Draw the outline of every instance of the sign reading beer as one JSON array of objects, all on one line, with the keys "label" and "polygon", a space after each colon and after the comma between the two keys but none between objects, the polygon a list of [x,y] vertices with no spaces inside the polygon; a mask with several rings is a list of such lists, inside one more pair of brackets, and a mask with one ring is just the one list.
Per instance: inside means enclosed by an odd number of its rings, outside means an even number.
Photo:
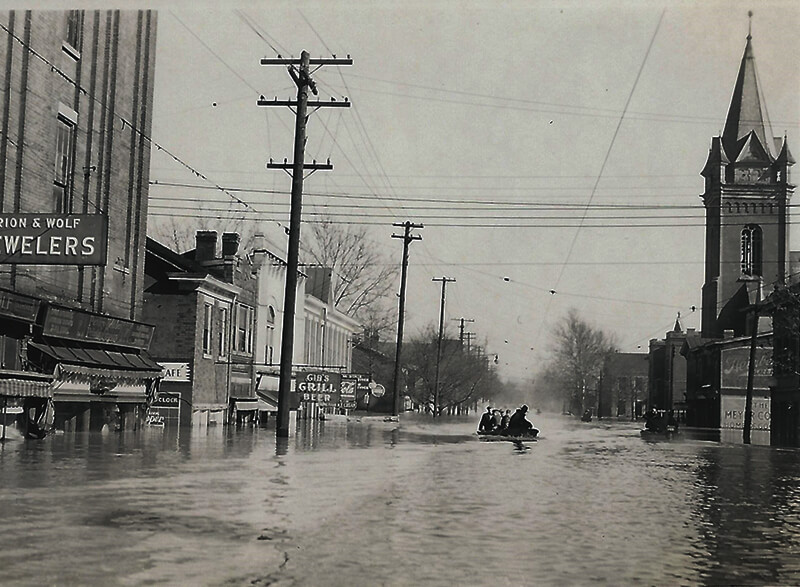
[{"label": "sign reading beer", "polygon": [[[724,349],[721,354],[721,387],[727,389],[747,389],[747,384],[750,355],[748,348],[735,348],[733,349]],[[754,368],[753,389],[768,390],[772,374],[772,348],[757,348],[754,359]]]},{"label": "sign reading beer", "polygon": [[339,401],[340,397],[341,383],[341,374],[337,373],[323,372],[300,372],[297,376],[297,380],[295,390],[299,401],[311,401],[326,404],[333,404]]},{"label": "sign reading beer", "polygon": [[5,213],[0,215],[0,258],[5,263],[14,264],[73,265],[104,265],[106,261],[106,248],[108,228],[107,216],[98,214],[57,214]]}]

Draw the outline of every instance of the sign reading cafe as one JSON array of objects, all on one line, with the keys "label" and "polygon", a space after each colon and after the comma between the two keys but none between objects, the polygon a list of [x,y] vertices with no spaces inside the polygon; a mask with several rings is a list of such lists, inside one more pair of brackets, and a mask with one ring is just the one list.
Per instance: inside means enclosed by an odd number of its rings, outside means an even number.
[{"label": "sign reading cafe", "polygon": [[106,248],[108,228],[107,216],[98,214],[16,213],[0,213],[0,262],[12,264],[75,265],[104,265],[106,261]]}]

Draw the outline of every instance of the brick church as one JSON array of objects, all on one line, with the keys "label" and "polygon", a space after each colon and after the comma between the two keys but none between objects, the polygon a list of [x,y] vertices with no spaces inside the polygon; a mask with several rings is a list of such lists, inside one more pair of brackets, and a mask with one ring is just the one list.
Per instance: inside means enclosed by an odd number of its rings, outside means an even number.
[{"label": "brick church", "polygon": [[685,359],[685,397],[680,397],[680,389],[656,407],[664,409],[681,409],[687,425],[720,430],[720,440],[741,441],[750,357],[751,334],[757,329],[752,412],[753,443],[769,444],[772,337],[772,326],[769,317],[756,318],[753,309],[778,285],[786,283],[789,273],[789,206],[794,187],[790,182],[789,171],[794,162],[785,137],[774,137],[756,72],[752,36],[748,34],[722,135],[712,138],[708,157],[701,174],[706,182],[701,197],[706,211],[705,238],[705,279],[702,288],[701,333],[683,332],[680,354]]}]

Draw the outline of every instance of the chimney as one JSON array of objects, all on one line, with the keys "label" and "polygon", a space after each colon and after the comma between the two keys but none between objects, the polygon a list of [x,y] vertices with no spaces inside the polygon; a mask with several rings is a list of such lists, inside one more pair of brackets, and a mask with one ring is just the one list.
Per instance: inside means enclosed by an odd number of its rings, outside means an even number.
[{"label": "chimney", "polygon": [[255,233],[253,240],[253,248],[254,252],[262,252],[266,247],[266,236],[262,233]]},{"label": "chimney", "polygon": [[222,258],[234,257],[237,253],[240,241],[240,235],[237,233],[222,233]]},{"label": "chimney", "polygon": [[199,262],[210,261],[216,258],[217,231],[196,231],[196,240],[195,261]]}]

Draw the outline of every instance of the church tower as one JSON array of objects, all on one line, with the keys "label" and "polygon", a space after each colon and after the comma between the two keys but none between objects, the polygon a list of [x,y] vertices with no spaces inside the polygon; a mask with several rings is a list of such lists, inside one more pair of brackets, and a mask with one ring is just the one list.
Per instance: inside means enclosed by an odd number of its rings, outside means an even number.
[{"label": "church tower", "polygon": [[795,186],[790,184],[789,169],[794,162],[784,137],[774,138],[758,83],[751,38],[749,33],[722,135],[713,138],[707,161],[701,174],[705,179],[705,192],[701,195],[706,211],[705,281],[702,292],[702,336],[707,337],[722,337],[725,330],[733,330],[736,336],[750,334],[750,325],[745,308],[771,292],[774,285],[785,280],[788,270],[789,202]]}]

